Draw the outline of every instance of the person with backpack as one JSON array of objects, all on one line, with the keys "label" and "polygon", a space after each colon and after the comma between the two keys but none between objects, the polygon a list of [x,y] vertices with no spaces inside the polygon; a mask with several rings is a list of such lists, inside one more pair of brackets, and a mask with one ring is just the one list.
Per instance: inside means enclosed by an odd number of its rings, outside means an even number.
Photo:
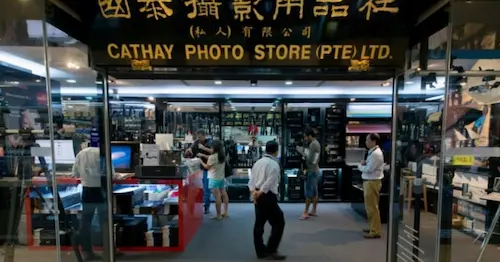
[{"label": "person with backpack", "polygon": [[210,156],[204,155],[200,156],[207,159],[206,163],[202,162],[203,167],[208,171],[208,186],[212,191],[215,198],[216,216],[212,219],[220,220],[228,217],[228,195],[225,188],[225,179],[226,175],[225,171],[226,163],[226,157],[220,140],[212,140],[212,148],[213,152]]}]

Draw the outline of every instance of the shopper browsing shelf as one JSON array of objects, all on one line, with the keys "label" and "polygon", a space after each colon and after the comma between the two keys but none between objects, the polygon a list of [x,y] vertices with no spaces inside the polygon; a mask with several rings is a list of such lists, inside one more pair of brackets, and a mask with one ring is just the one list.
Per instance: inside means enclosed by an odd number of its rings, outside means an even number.
[{"label": "shopper browsing shelf", "polygon": [[[213,150],[210,147],[210,140],[206,138],[206,134],[204,130],[200,130],[196,132],[197,140],[193,143],[191,147],[187,149],[186,153],[191,154],[196,157],[200,157],[205,164],[208,160],[208,156],[212,154]],[[211,194],[209,190],[208,171],[207,169],[203,168],[203,189],[204,195],[203,199],[204,205],[204,213],[208,215],[209,211],[211,200]]]},{"label": "shopper browsing shelf", "polygon": [[367,135],[365,143],[367,148],[369,149],[367,158],[358,165],[358,169],[362,172],[364,199],[367,216],[368,219],[369,229],[362,230],[366,233],[365,238],[373,239],[381,237],[381,222],[379,208],[379,200],[382,183],[384,167],[384,158],[382,150],[379,148],[380,136],[375,133]]},{"label": "shopper browsing shelf", "polygon": [[[304,142],[308,144],[308,146],[305,150],[301,147],[297,147],[297,151],[302,155],[305,160],[307,169],[305,171],[306,174],[305,179],[305,194],[306,200],[304,212],[300,218],[302,220],[307,220],[311,216],[317,216],[318,192],[318,179],[320,174],[319,163],[321,148],[320,144],[315,137],[315,133],[313,129],[307,128],[304,133]],[[308,211],[312,202],[312,208],[311,212]]]},{"label": "shopper browsing shelf", "polygon": [[[214,140],[212,143],[212,148],[213,154],[209,155],[206,163],[202,162],[202,166],[208,171],[208,179],[209,181],[208,186],[212,191],[215,198],[216,216],[212,218],[215,219],[220,220],[228,217],[228,197],[227,193],[225,189],[225,154],[222,149],[222,144],[220,140]],[[222,213],[222,204],[224,208]]]},{"label": "shopper browsing shelf", "polygon": [[[272,260],[285,260],[286,256],[281,255],[277,251],[281,241],[285,224],[283,212],[279,206],[277,197],[280,178],[280,167],[277,159],[279,147],[277,141],[269,141],[266,145],[266,154],[252,166],[250,179],[248,185],[250,191],[253,199],[255,210],[254,239],[254,245],[258,258]],[[266,247],[263,241],[264,226],[268,221],[272,228],[270,236]]]}]

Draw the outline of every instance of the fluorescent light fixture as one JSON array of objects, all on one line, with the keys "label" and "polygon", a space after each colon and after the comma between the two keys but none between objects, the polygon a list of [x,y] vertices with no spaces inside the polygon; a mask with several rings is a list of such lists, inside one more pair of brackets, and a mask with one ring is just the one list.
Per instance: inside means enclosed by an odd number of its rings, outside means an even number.
[{"label": "fluorescent light fixture", "polygon": [[214,82],[216,86],[217,85],[221,85],[222,83],[222,81],[218,80]]},{"label": "fluorescent light fixture", "polygon": [[[153,86],[151,87],[123,87],[117,88],[121,95],[145,96],[158,95],[190,95],[194,94],[203,95],[242,95],[255,96],[256,94],[279,95],[293,96],[298,95],[314,96],[335,95],[377,95],[381,96],[392,95],[392,88],[360,87],[341,87],[343,86],[315,88],[317,87],[305,88],[304,87],[298,88],[293,87],[283,88],[276,87],[264,88],[256,88],[234,87],[235,88],[194,87],[186,88],[186,86]],[[61,93],[69,95],[89,95],[96,94],[97,90],[93,87],[61,87]],[[420,89],[417,94],[421,94]]]},{"label": "fluorescent light fixture", "polygon": [[80,69],[80,66],[77,65],[72,63],[67,63],[67,67],[71,69],[76,69],[76,70]]},{"label": "fluorescent light fixture", "polygon": [[431,98],[426,98],[425,101],[431,101],[444,100],[444,95],[438,95],[440,96],[429,97]]},{"label": "fluorescent light fixture", "polygon": [[293,81],[287,81],[286,80],[285,85],[293,85]]},{"label": "fluorescent light fixture", "polygon": [[76,83],[76,80],[72,79],[69,79],[65,81],[68,83]]},{"label": "fluorescent light fixture", "polygon": [[[42,64],[37,63],[30,60],[26,59],[16,56],[4,51],[0,51],[0,64],[4,66],[12,68],[31,73],[32,74],[43,77],[46,77],[46,73],[45,66]],[[53,78],[68,78],[72,76],[67,73],[57,69],[50,68],[50,76]]]},{"label": "fluorescent light fixture", "polygon": [[99,84],[103,84],[103,82],[101,81],[97,81],[94,83]]}]

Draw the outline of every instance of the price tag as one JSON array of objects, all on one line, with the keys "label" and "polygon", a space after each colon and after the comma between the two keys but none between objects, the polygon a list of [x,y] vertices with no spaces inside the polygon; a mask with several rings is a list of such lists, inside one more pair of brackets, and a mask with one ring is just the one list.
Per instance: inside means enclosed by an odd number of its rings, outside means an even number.
[{"label": "price tag", "polygon": [[460,166],[473,166],[475,161],[475,157],[471,155],[459,155],[457,156],[453,156],[452,163],[453,165]]}]

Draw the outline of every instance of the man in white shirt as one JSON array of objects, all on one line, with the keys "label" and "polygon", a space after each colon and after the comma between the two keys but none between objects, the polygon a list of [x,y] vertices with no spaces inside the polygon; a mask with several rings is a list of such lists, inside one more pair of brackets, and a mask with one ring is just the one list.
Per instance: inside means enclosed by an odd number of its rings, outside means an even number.
[{"label": "man in white shirt", "polygon": [[[92,233],[92,221],[96,210],[98,216],[103,238],[103,244],[107,245],[107,239],[108,235],[107,228],[109,224],[107,220],[106,189],[105,184],[106,179],[104,161],[101,156],[99,148],[89,147],[82,150],[77,154],[72,171],[74,177],[80,178],[82,189],[82,215],[80,223],[80,242],[82,246],[83,258],[86,261],[96,260],[100,258],[92,251],[91,231]],[[114,175],[114,169],[112,166],[112,172]]]},{"label": "man in white shirt", "polygon": [[369,149],[367,158],[358,165],[358,169],[362,172],[364,199],[367,216],[368,219],[369,229],[363,230],[366,233],[365,238],[372,239],[376,239],[381,237],[381,222],[379,208],[379,198],[382,185],[381,181],[384,177],[383,170],[384,172],[384,158],[382,150],[379,148],[380,136],[375,133],[367,135],[365,143],[368,149]]},{"label": "man in white shirt", "polygon": [[[266,154],[254,164],[251,171],[251,175],[248,186],[252,194],[255,207],[254,245],[258,259],[277,260],[285,260],[286,256],[279,254],[277,251],[283,235],[285,222],[283,213],[278,204],[278,190],[280,179],[280,166],[277,159],[279,147],[277,141],[269,141],[266,145]],[[268,221],[272,228],[268,242],[266,247],[263,241],[264,226]]]}]

